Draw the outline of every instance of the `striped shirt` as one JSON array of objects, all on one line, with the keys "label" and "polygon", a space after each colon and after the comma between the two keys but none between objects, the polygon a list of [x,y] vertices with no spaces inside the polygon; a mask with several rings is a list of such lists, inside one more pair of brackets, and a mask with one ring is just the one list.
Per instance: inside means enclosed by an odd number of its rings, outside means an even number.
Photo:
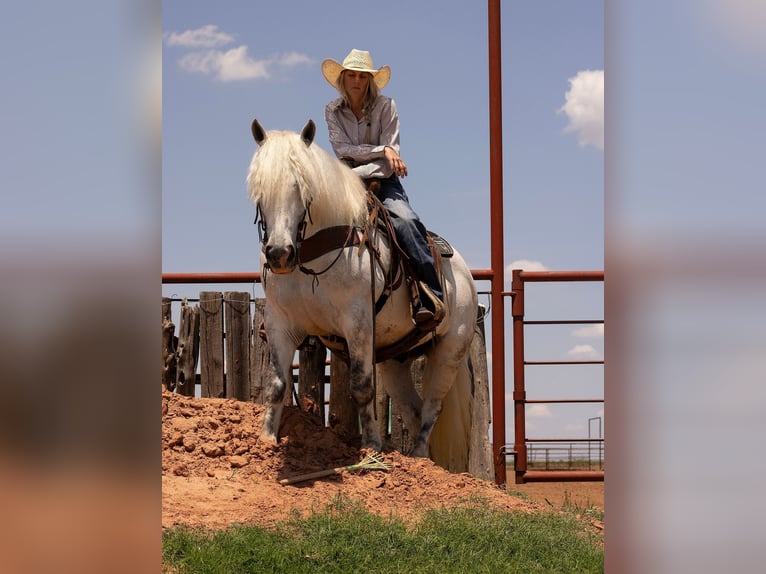
[{"label": "striped shirt", "polygon": [[369,120],[367,116],[359,120],[341,98],[332,101],[325,107],[325,119],[328,127],[330,143],[337,157],[347,162],[361,178],[386,178],[391,176],[393,171],[385,157],[384,150],[387,145],[399,153],[399,118],[394,100],[384,95],[379,95],[373,104]]}]

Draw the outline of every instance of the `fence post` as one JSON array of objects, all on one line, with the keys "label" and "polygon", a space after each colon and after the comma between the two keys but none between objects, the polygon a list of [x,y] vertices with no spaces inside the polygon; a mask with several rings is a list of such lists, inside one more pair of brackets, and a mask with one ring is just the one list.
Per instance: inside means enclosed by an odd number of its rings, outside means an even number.
[{"label": "fence post", "polygon": [[221,292],[202,291],[200,295],[200,358],[201,380],[201,397],[224,398],[224,393],[223,320],[223,296]]},{"label": "fence post", "polygon": [[324,412],[324,401],[325,371],[327,355],[327,347],[316,337],[312,336],[308,338],[306,342],[299,352],[298,395],[301,410],[310,414],[324,426],[325,419]]},{"label": "fence post", "polygon": [[349,383],[349,368],[346,362],[333,353],[331,357],[330,398],[328,421],[329,427],[333,429],[340,438],[349,441],[359,437],[358,410],[350,394]]},{"label": "fence post", "polygon": [[249,377],[250,385],[250,400],[260,404],[264,404],[264,380],[268,373],[270,359],[268,345],[264,337],[261,336],[261,330],[263,322],[264,310],[266,302],[264,298],[259,298],[255,300],[252,327],[252,345],[250,355],[250,373]]},{"label": "fence post", "polygon": [[176,391],[180,394],[191,397],[195,396],[196,370],[199,353],[199,342],[200,338],[199,327],[199,306],[190,307],[185,297],[181,305],[181,309],[178,342],[176,354],[177,362]]},{"label": "fence post", "polygon": [[250,315],[249,292],[224,292],[224,299],[225,341],[226,353],[226,373],[225,377],[226,389],[226,397],[247,400],[250,393],[249,387]]},{"label": "fence post", "polygon": [[489,438],[489,425],[491,421],[491,416],[489,396],[489,381],[486,349],[484,321],[485,307],[480,304],[477,309],[477,322],[475,328],[475,334],[470,348],[469,363],[473,385],[473,408],[471,421],[471,439],[469,451],[468,471],[471,475],[493,482],[495,478],[492,447]]},{"label": "fence post", "polygon": [[161,343],[162,357],[162,384],[166,390],[173,391],[175,386],[176,378],[176,368],[175,336],[174,338],[175,326],[171,319],[171,299],[167,297],[162,297],[162,339]]}]

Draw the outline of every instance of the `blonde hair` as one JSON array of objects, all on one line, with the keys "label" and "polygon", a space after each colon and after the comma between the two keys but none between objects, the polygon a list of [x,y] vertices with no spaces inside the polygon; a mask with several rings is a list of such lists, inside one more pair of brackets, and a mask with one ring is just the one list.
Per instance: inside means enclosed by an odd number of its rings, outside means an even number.
[{"label": "blonde hair", "polygon": [[[363,110],[366,116],[370,118],[372,106],[380,92],[378,87],[371,73],[367,72],[363,72],[369,77],[368,87],[363,100]],[[347,70],[345,68],[340,74],[336,82],[336,88],[346,104],[349,105],[349,98],[344,86],[344,76]]]}]

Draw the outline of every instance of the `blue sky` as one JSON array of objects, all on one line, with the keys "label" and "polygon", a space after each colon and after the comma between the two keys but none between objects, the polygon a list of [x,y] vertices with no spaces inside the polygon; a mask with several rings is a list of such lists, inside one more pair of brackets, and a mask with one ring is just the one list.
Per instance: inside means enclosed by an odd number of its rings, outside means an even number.
[{"label": "blue sky", "polygon": [[[766,334],[765,186],[766,2],[759,0],[615,0],[601,4],[584,0],[503,0],[506,261],[529,260],[553,269],[606,269],[608,452],[607,496],[609,511],[607,572],[756,572],[762,565],[763,457],[759,456],[766,431]],[[371,50],[378,65],[391,64],[394,76],[386,92],[397,100],[403,119],[402,149],[412,174],[404,181],[414,204],[429,226],[454,241],[473,267],[488,267],[488,171],[485,2],[391,2],[371,8],[360,2],[169,2],[133,1],[72,0],[66,3],[9,2],[0,21],[4,78],[0,101],[0,173],[3,202],[0,211],[0,301],[4,308],[6,385],[56,353],[40,352],[69,332],[77,368],[40,383],[82,392],[83,380],[120,388],[118,407],[135,406],[123,389],[145,390],[150,408],[156,398],[157,276],[160,271],[235,271],[256,269],[258,246],[243,182],[253,147],[248,126],[255,115],[269,128],[300,129],[308,117],[322,119],[322,107],[333,95],[318,71],[322,57],[342,58],[352,47]],[[244,46],[254,62],[300,53],[312,62],[268,66],[269,77],[229,82],[180,67],[179,61],[194,49],[165,44],[162,35],[210,26],[235,40],[213,48],[224,51]],[[605,149],[580,143],[561,110],[572,78],[585,69],[605,69]],[[105,335],[81,336],[93,317],[113,317],[116,309],[145,320],[145,331],[119,345],[120,369],[100,370],[91,342]],[[529,302],[540,314],[569,309],[579,317],[601,315],[602,297],[570,288]],[[568,331],[534,344],[557,357],[585,342]],[[141,437],[155,409],[131,416]],[[49,410],[27,409],[30,420],[43,423]],[[124,420],[107,409],[88,421]],[[91,312],[72,317],[85,298]],[[556,416],[542,417],[537,425],[562,423]],[[323,122],[319,121],[318,143],[326,145]],[[54,435],[65,417],[53,416]],[[180,285],[162,292],[184,294]],[[598,339],[586,340],[600,353]]]},{"label": "blue sky", "polygon": [[[466,2],[390,2],[382,13],[379,5],[355,2],[212,3],[171,1],[163,3],[163,158],[162,265],[165,272],[257,271],[259,244],[245,185],[246,171],[255,148],[249,126],[255,116],[268,129],[300,129],[310,117],[318,124],[316,143],[330,151],[323,111],[326,103],[338,95],[321,76],[320,63],[326,56],[341,61],[352,48],[370,50],[376,66],[391,65],[392,77],[384,92],[396,100],[402,125],[401,152],[410,170],[404,183],[414,207],[428,227],[452,241],[473,269],[490,268],[487,22],[486,5]],[[505,250],[507,268],[566,270],[603,269],[603,81],[603,1],[585,0],[578,2],[505,2],[502,8]],[[597,319],[603,317],[602,284],[552,289],[545,285],[529,296],[528,316],[540,318]],[[529,356],[544,360],[603,358],[603,331],[576,327],[529,335]],[[588,437],[587,418],[604,415],[602,405],[537,405],[529,409],[529,437]],[[579,366],[573,372],[528,372],[530,398],[603,397],[603,369]],[[192,296],[207,287],[166,285],[163,294]],[[392,33],[370,33],[371,22]],[[513,437],[510,402],[506,436]],[[512,386],[509,355],[507,389]]]}]

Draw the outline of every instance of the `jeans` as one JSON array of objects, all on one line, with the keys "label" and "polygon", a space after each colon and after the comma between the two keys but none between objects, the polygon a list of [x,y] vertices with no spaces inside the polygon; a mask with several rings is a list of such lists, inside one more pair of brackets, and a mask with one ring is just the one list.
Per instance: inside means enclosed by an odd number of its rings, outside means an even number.
[{"label": "jeans", "polygon": [[415,212],[410,206],[407,195],[397,176],[393,175],[388,178],[379,180],[380,186],[377,195],[384,207],[388,210],[396,235],[397,242],[409,258],[408,262],[418,278],[424,282],[439,299],[443,300],[442,288],[434,265],[434,261],[430,251],[426,237],[426,229]]}]

